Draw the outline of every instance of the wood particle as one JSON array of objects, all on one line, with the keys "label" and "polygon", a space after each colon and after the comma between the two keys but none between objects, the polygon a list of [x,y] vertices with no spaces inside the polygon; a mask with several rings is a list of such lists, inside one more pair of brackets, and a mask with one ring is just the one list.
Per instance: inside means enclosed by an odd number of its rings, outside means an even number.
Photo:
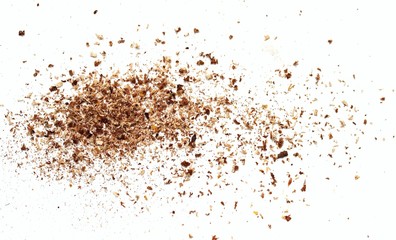
[{"label": "wood particle", "polygon": [[291,216],[292,215],[284,215],[286,216],[282,216],[284,217],[282,218],[288,222],[292,219]]},{"label": "wood particle", "polygon": [[306,190],[306,182],[304,181],[303,187],[301,189],[302,192],[305,192]]},{"label": "wood particle", "polygon": [[288,152],[287,151],[284,151],[280,152],[277,156],[278,159],[280,159],[288,156]]},{"label": "wood particle", "polygon": [[[245,76],[247,69],[243,62],[228,59],[214,51],[202,52],[188,42],[188,38],[198,38],[190,33],[179,34],[182,27],[177,27],[168,35],[165,30],[158,33],[163,39],[154,37],[149,43],[162,48],[166,37],[173,36],[176,41],[184,41],[180,49],[156,59],[145,60],[145,54],[151,50],[137,43],[113,46],[113,42],[120,44],[126,43],[123,37],[101,44],[106,37],[98,33],[93,41],[86,42],[88,65],[66,70],[62,75],[50,79],[42,92],[26,94],[23,100],[30,103],[30,111],[8,114],[5,119],[9,123],[11,132],[21,139],[15,138],[14,151],[25,155],[22,167],[31,166],[38,180],[65,182],[65,187],[90,190],[98,177],[106,179],[97,194],[108,193],[117,199],[114,208],[134,209],[138,212],[149,212],[151,204],[155,201],[164,206],[170,203],[181,204],[180,213],[192,198],[206,204],[209,197],[221,196],[227,190],[234,194],[231,199],[218,199],[202,211],[188,209],[186,213],[198,216],[212,216],[217,210],[230,211],[238,215],[245,207],[245,201],[236,197],[244,186],[243,194],[248,193],[266,203],[279,202],[289,204],[304,201],[310,174],[305,174],[307,159],[317,157],[321,160],[332,161],[337,169],[347,156],[352,162],[349,150],[357,148],[363,133],[360,128],[366,125],[370,118],[358,112],[358,106],[350,99],[342,99],[340,94],[346,87],[332,87],[333,81],[321,76],[322,68],[315,65],[305,72],[306,82],[299,77],[300,65],[305,67],[306,62],[291,62],[276,70],[269,79],[257,79],[262,86],[262,99],[257,97],[256,89],[247,89],[245,96],[239,96],[237,91],[245,92]],[[127,71],[121,72],[116,64],[108,68],[110,57],[120,48],[125,48],[133,57]],[[341,145],[340,136],[350,136],[357,146]],[[248,211],[255,218],[264,219],[257,206],[252,205]],[[32,76],[44,78],[45,72],[36,69]],[[289,222],[292,216],[286,211],[280,217]],[[329,102],[326,98],[314,97],[314,93],[334,98]],[[48,64],[46,71],[54,71],[54,64]],[[323,178],[330,181],[329,172],[325,172]],[[337,149],[347,152],[343,158]],[[317,149],[322,144],[326,147],[326,151]],[[194,27],[193,31],[196,35],[201,31]],[[263,40],[268,41],[271,36],[265,35]],[[169,214],[175,215],[176,211],[167,210]],[[228,41],[238,36],[229,35]],[[311,150],[308,155],[303,149]],[[380,97],[382,103],[386,97]],[[218,239],[214,234],[211,239]],[[355,175],[356,180],[361,176]]]},{"label": "wood particle", "polygon": [[95,60],[94,62],[94,66],[97,67],[102,63],[100,60]]}]

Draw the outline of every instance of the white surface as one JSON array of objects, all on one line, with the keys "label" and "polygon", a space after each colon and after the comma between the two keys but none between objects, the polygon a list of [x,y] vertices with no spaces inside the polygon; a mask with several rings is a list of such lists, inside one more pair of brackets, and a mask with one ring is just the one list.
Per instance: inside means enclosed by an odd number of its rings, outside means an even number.
[{"label": "white surface", "polygon": [[[279,217],[282,210],[277,204],[270,205],[273,209],[265,209],[266,220],[256,219],[251,216],[251,208],[242,205],[239,214],[226,214],[224,218],[215,217],[178,215],[173,218],[167,211],[173,207],[164,208],[161,203],[150,207],[150,214],[134,216],[134,209],[125,210],[118,205],[110,211],[95,205],[102,199],[89,199],[80,191],[55,184],[49,185],[39,181],[32,180],[30,175],[17,175],[2,153],[0,167],[0,239],[188,239],[189,232],[197,239],[210,239],[214,235],[222,239],[287,239],[396,239],[393,221],[396,214],[394,178],[395,172],[394,154],[396,129],[395,124],[396,80],[393,74],[395,50],[395,36],[391,23],[396,20],[390,4],[386,1],[369,3],[337,1],[322,3],[274,1],[198,1],[188,4],[184,1],[143,1],[139,3],[111,1],[11,1],[0,1],[0,96],[0,114],[17,107],[17,100],[23,98],[26,91],[24,84],[31,79],[35,68],[44,70],[49,63],[56,65],[52,72],[78,68],[86,58],[75,56],[88,54],[84,42],[95,40],[95,34],[99,33],[114,40],[123,37],[130,42],[143,35],[150,42],[164,30],[171,33],[178,25],[183,29],[199,28],[202,35],[208,40],[203,44],[209,49],[215,49],[219,56],[224,54],[247,67],[253,81],[269,78],[269,69],[281,68],[298,60],[308,67],[320,67],[326,71],[329,78],[351,79],[352,74],[356,75],[355,89],[363,89],[359,94],[348,93],[347,97],[355,102],[361,112],[368,114],[369,125],[365,128],[365,138],[361,139],[362,150],[356,153],[357,159],[350,165],[340,170],[330,167],[321,161],[308,161],[306,167],[310,180],[305,197],[310,206],[299,203],[290,207],[293,219],[287,223]],[[145,34],[136,34],[137,24],[150,27]],[[277,41],[264,42],[264,35],[277,37]],[[18,37],[18,30],[27,30],[24,37]],[[272,229],[267,228],[267,219],[271,219]],[[231,44],[227,39],[231,33],[234,37]],[[381,104],[379,100],[383,95],[387,99]],[[331,181],[324,180],[324,176],[331,176]],[[333,43],[328,46],[327,39],[333,39]],[[353,180],[356,174],[360,176],[359,180]],[[73,57],[75,61],[69,61],[69,57]]]}]

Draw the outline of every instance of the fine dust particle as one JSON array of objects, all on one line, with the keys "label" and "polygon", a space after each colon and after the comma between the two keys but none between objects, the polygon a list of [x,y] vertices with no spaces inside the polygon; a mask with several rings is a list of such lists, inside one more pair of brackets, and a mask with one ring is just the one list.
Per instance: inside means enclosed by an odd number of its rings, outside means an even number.
[{"label": "fine dust particle", "polygon": [[328,42],[329,45],[333,43],[333,40],[331,39],[329,39]]},{"label": "fine dust particle", "polygon": [[270,36],[269,35],[265,35],[264,37],[264,41],[268,41],[270,38]]},{"label": "fine dust particle", "polygon": [[354,179],[356,180],[360,179],[360,176],[359,175],[355,175]]},{"label": "fine dust particle", "polygon": [[25,30],[19,30],[18,35],[22,37],[25,36]]},{"label": "fine dust particle", "polygon": [[381,97],[380,100],[382,102],[386,101],[385,100],[385,97]]},{"label": "fine dust particle", "polygon": [[94,10],[93,13],[95,16],[98,12],[98,10]]},{"label": "fine dust particle", "polygon": [[[97,42],[106,38],[98,33],[93,42],[85,42],[85,46],[92,49],[86,57],[96,70],[89,71],[84,67],[69,70],[55,78],[48,77],[50,82],[42,92],[27,94],[28,111],[17,113],[9,112],[6,116],[13,138],[9,145],[10,151],[23,153],[25,157],[21,164],[31,167],[37,180],[62,182],[67,186],[91,190],[97,194],[108,193],[117,200],[117,207],[142,209],[135,214],[146,212],[154,201],[179,204],[187,199],[204,199],[228,189],[237,194],[240,187],[258,186],[249,193],[268,203],[280,199],[289,204],[305,200],[307,176],[302,161],[309,161],[310,156],[300,151],[306,148],[316,149],[317,144],[339,145],[349,151],[351,147],[338,142],[337,136],[350,134],[356,137],[362,136],[363,132],[360,128],[367,125],[367,116],[362,117],[351,100],[338,98],[330,102],[313,97],[309,93],[315,91],[330,95],[339,90],[339,85],[332,87],[319,66],[311,66],[311,70],[306,73],[307,81],[301,81],[292,74],[300,64],[297,60],[275,71],[271,78],[259,80],[266,86],[261,95],[269,96],[268,100],[257,100],[254,92],[241,97],[235,93],[246,81],[238,59],[228,60],[212,51],[198,52],[182,48],[157,59],[143,60],[142,56],[147,50],[135,43],[122,38],[109,40],[105,47]],[[124,47],[134,55],[136,62],[130,62],[128,70],[124,72],[104,69],[108,64],[106,56],[119,47]],[[208,207],[210,211],[201,212],[196,209],[186,213],[210,215],[213,209],[222,211],[228,208],[238,214],[244,203],[234,199],[228,201],[222,200]],[[32,77],[42,77],[59,66],[51,64],[36,68]],[[319,157],[335,161],[336,148],[331,151],[318,152]],[[162,48],[167,44],[163,39],[153,38],[153,47]],[[179,34],[182,30],[178,27],[169,32],[163,31],[161,37]],[[266,214],[252,205],[254,217],[261,218]],[[101,190],[92,190],[99,178]],[[257,178],[246,178],[246,169]],[[282,218],[289,222],[291,217],[282,213]],[[287,191],[288,199],[278,193]],[[199,33],[198,28],[194,28],[194,33]],[[172,216],[177,213],[169,209]],[[351,157],[347,151],[344,157]],[[271,38],[266,34],[265,41]],[[334,101],[339,105],[334,108]],[[116,189],[116,185],[124,186]]]}]

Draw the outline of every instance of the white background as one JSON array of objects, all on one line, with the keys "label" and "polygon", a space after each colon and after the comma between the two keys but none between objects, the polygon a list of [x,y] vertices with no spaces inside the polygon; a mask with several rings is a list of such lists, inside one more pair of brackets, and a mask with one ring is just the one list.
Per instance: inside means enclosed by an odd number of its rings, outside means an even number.
[{"label": "white background", "polygon": [[[330,1],[324,2],[294,1],[71,1],[16,1],[2,0],[0,4],[0,110],[2,117],[8,109],[15,110],[26,92],[25,83],[31,81],[34,69],[44,69],[50,63],[55,65],[54,73],[78,68],[86,58],[77,58],[72,63],[69,58],[87,54],[84,42],[95,40],[95,34],[100,33],[116,41],[120,36],[132,41],[136,37],[137,24],[150,27],[145,36],[151,42],[164,30],[171,33],[178,25],[183,29],[199,28],[203,36],[207,39],[206,46],[249,66],[253,82],[268,78],[265,66],[269,69],[291,64],[296,60],[304,61],[304,66],[321,67],[336,78],[350,79],[353,73],[356,77],[355,87],[360,90],[358,95],[350,96],[362,112],[368,114],[369,123],[365,131],[365,137],[361,140],[362,150],[356,153],[357,159],[353,165],[343,170],[327,169],[323,163],[311,164],[307,167],[312,181],[305,196],[310,206],[299,206],[292,210],[294,219],[288,223],[271,215],[271,209],[266,212],[272,220],[272,230],[267,227],[268,222],[253,218],[248,221],[239,215],[229,214],[227,219],[183,216],[173,217],[161,210],[161,205],[153,206],[151,213],[134,217],[133,210],[124,210],[120,207],[108,213],[96,205],[88,205],[84,195],[73,189],[64,190],[64,186],[32,180],[31,176],[14,174],[13,165],[7,163],[2,151],[0,167],[0,239],[188,239],[189,232],[196,239],[210,239],[213,235],[226,239],[396,239],[394,219],[396,212],[394,150],[396,146],[395,108],[396,104],[394,67],[395,45],[396,36],[393,24],[396,18],[389,1]],[[231,33],[234,37],[233,45],[222,44]],[[265,34],[278,40],[264,43]],[[26,36],[18,37],[18,30],[26,30]],[[323,180],[323,176],[332,176],[331,182]],[[6,142],[2,140],[0,148],[5,149]],[[7,131],[2,123],[2,135]],[[361,176],[359,180],[354,179],[355,174]],[[330,46],[327,39],[334,39]],[[387,97],[381,104],[380,97]],[[250,215],[253,209],[246,209]]]}]

